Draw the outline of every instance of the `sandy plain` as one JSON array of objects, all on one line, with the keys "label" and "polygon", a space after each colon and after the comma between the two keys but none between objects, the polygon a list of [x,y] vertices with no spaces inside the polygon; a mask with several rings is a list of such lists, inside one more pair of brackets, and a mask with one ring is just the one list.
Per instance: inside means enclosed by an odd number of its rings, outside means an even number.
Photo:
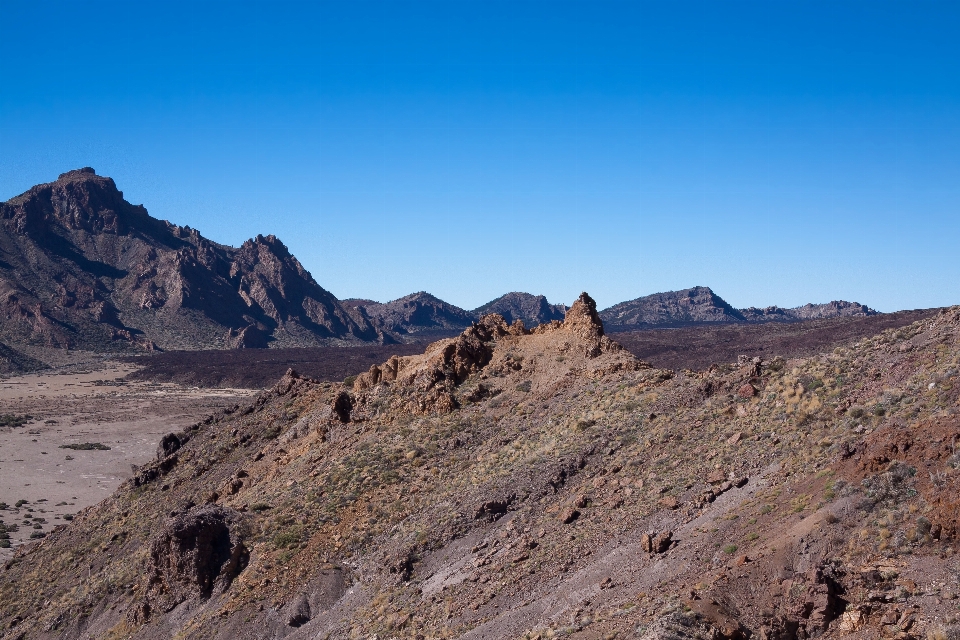
[{"label": "sandy plain", "polygon": [[[134,365],[108,362],[93,368],[78,368],[0,379],[0,415],[31,416],[25,425],[0,427],[0,502],[8,505],[0,511],[0,521],[8,528],[10,548],[0,548],[0,563],[11,557],[20,544],[67,521],[73,514],[107,497],[132,474],[132,465],[139,465],[154,457],[160,437],[197,421],[220,408],[232,406],[258,392],[250,389],[202,389],[169,383],[128,381],[123,378],[138,368]],[[99,443],[110,449],[73,450],[64,445]]]}]

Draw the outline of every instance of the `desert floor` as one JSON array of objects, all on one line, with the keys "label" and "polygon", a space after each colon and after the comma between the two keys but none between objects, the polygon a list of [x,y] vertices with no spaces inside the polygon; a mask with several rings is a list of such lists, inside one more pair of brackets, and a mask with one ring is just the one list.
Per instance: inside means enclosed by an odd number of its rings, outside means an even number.
[{"label": "desert floor", "polygon": [[[112,493],[120,483],[132,475],[132,465],[139,465],[155,456],[157,445],[162,436],[199,420],[221,407],[232,406],[257,393],[249,389],[198,389],[170,383],[132,382],[123,379],[138,367],[128,364],[107,363],[96,370],[76,369],[0,379],[0,415],[28,415],[33,418],[21,427],[0,426],[0,503],[6,503],[6,509],[0,511],[0,519],[9,528],[17,524],[17,530],[9,533],[11,548],[0,548],[0,563],[12,556],[17,546],[36,532],[47,532],[83,508],[95,504]],[[99,442],[110,450],[71,450],[63,445]]]}]

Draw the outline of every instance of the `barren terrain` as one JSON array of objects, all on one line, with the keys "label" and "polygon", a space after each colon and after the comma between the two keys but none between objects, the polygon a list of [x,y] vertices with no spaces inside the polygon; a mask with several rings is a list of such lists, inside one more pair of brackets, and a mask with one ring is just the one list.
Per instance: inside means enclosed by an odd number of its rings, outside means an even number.
[{"label": "barren terrain", "polygon": [[529,330],[491,314],[456,337],[430,344],[423,354],[389,358],[345,382],[323,382],[289,372],[269,390],[164,436],[156,456],[110,495],[39,540],[24,544],[0,569],[0,629],[8,638],[109,639],[409,638],[413,640],[461,638],[704,640],[804,640],[808,638],[952,640],[960,631],[960,306],[864,337],[847,333],[842,343],[804,357],[759,356],[697,370],[659,368],[638,359],[605,334],[593,300],[584,294],[560,321]]},{"label": "barren terrain", "polygon": [[[0,548],[0,559],[8,559],[23,541],[48,532],[74,513],[107,497],[132,473],[131,465],[140,465],[155,457],[157,443],[165,433],[180,429],[218,409],[236,404],[250,395],[250,390],[190,388],[174,384],[127,382],[124,377],[136,369],[132,364],[109,366],[90,371],[78,370],[21,376],[0,380],[0,415],[30,418],[22,426],[0,426],[0,502],[8,504],[0,514],[4,523],[18,525],[10,534],[11,548]],[[69,449],[62,446],[101,444],[110,448]]]},{"label": "barren terrain", "polygon": [[195,351],[174,351],[152,355],[125,357],[124,362],[138,366],[127,377],[133,381],[172,382],[189,386],[212,387],[233,387],[261,389],[271,386],[291,367],[309,377],[327,381],[339,381],[362,372],[393,355],[412,355],[422,353],[427,343],[302,348]]}]

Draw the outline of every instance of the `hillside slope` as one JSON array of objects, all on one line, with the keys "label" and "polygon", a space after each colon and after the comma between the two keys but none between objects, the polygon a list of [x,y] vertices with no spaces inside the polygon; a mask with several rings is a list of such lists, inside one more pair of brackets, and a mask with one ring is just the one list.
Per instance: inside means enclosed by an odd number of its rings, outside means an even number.
[{"label": "hillside slope", "polygon": [[237,248],[216,244],[194,230],[152,218],[143,207],[128,203],[110,178],[97,176],[92,168],[63,173],[56,182],[40,185],[0,205],[0,336],[9,345],[25,344],[106,351],[143,348],[186,349],[277,345],[298,346],[377,340],[378,332],[363,318],[344,306],[320,286],[275,236],[257,236]]},{"label": "hillside slope", "polygon": [[804,320],[844,317],[864,317],[878,313],[863,304],[841,301],[819,304],[809,303],[797,308],[783,308],[776,306],[761,308],[735,309],[708,287],[698,286],[689,289],[657,293],[617,304],[601,311],[600,315],[609,330],[621,330],[717,323],[794,322]]},{"label": "hillside slope", "polygon": [[[565,318],[531,332],[491,315],[459,336],[432,344],[423,355],[392,358],[357,377],[352,387],[309,381],[290,371],[268,394],[164,438],[157,459],[115,494],[40,541],[22,547],[0,573],[0,627],[9,638],[549,638],[779,638],[948,638],[954,635],[959,593],[960,468],[960,307],[810,359],[765,359],[696,373],[651,369],[606,337],[592,301],[584,294]],[[2,513],[7,524],[23,519],[25,504]]]}]

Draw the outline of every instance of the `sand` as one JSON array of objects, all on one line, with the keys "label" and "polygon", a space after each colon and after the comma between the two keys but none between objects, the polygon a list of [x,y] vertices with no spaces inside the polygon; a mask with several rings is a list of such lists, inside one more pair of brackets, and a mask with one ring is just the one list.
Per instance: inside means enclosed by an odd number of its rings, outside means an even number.
[{"label": "sand", "polygon": [[[12,556],[17,546],[36,532],[48,532],[72,514],[109,496],[120,483],[132,476],[132,465],[140,465],[155,456],[157,444],[162,436],[195,422],[221,407],[233,406],[258,392],[247,389],[197,389],[169,383],[127,382],[122,379],[136,366],[108,363],[105,367],[92,371],[65,371],[27,375],[0,380],[0,414],[30,415],[33,419],[21,427],[0,427],[0,502],[8,505],[0,514],[0,520],[7,525],[16,524],[20,530],[10,533],[11,549],[0,549],[0,563]],[[110,450],[74,450],[59,447],[65,444],[100,443]],[[21,500],[27,501],[18,508],[14,505]]]}]

